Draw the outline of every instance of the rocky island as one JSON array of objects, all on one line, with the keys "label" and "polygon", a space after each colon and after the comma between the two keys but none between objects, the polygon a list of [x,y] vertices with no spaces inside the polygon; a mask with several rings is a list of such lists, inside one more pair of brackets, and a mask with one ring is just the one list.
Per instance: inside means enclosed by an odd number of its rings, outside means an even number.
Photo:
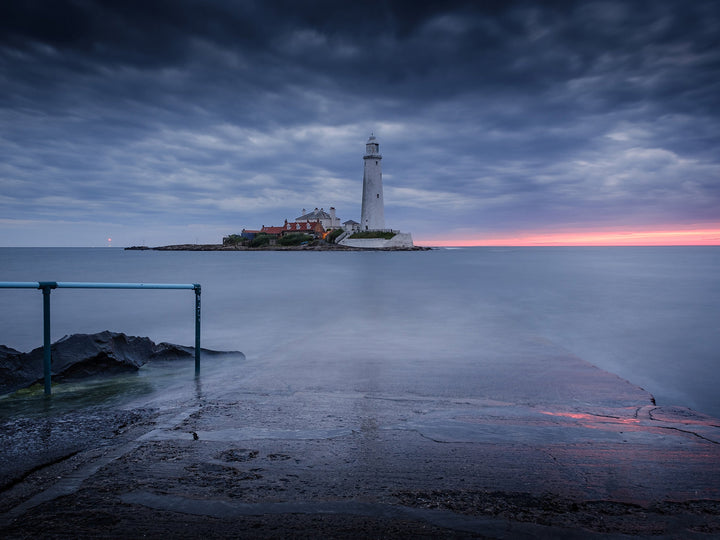
[{"label": "rocky island", "polygon": [[345,246],[323,242],[319,242],[300,246],[287,246],[271,245],[256,247],[251,247],[239,245],[228,246],[221,244],[179,244],[168,246],[159,246],[155,247],[141,246],[133,246],[124,248],[127,251],[428,251],[433,248],[420,246],[404,247],[372,248]]},{"label": "rocky island", "polygon": [[391,247],[375,248],[352,246],[331,243],[321,240],[317,240],[299,245],[293,245],[267,244],[256,246],[244,244],[181,244],[152,247],[144,246],[136,246],[126,247],[125,250],[129,250],[180,251],[426,251],[433,248],[420,246],[402,247]]}]

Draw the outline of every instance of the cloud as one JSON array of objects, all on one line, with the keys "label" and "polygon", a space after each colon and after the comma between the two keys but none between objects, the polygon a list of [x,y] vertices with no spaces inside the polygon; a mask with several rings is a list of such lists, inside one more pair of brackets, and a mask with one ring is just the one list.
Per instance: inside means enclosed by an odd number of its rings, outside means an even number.
[{"label": "cloud", "polygon": [[[120,223],[130,231],[136,223],[152,224],[161,244],[189,223],[207,224],[206,234],[222,235],[216,227],[251,228],[292,218],[301,207],[335,206],[343,219],[359,219],[363,144],[371,131],[378,135],[383,151],[388,225],[399,223],[412,231],[474,229],[479,234],[495,231],[613,223],[652,225],[659,222],[720,221],[720,202],[717,149],[720,141],[720,50],[716,47],[720,10],[716,2],[526,2],[376,2],[357,4],[177,0],[153,3],[62,1],[4,3],[0,8],[0,189],[0,216],[19,225],[26,220],[64,228],[69,223]],[[8,228],[1,241],[15,243]]]}]

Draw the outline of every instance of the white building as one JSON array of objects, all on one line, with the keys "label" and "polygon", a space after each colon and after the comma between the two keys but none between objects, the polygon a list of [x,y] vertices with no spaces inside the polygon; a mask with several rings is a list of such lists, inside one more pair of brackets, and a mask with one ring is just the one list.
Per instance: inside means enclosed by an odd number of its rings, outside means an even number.
[{"label": "white building", "polygon": [[326,231],[331,229],[340,228],[340,220],[336,215],[336,211],[334,207],[330,207],[329,212],[325,212],[323,208],[316,208],[312,211],[307,213],[305,209],[302,209],[302,215],[296,218],[295,222],[299,223],[316,222],[320,222],[323,227]]},{"label": "white building", "polygon": [[360,223],[357,222],[353,220],[348,220],[344,222],[343,223],[343,229],[350,232],[356,232],[360,230]]},{"label": "white building", "polygon": [[364,157],[363,193],[362,197],[361,218],[361,230],[381,230],[385,228],[384,209],[382,178],[382,170],[381,163],[382,157],[379,152],[379,144],[372,133],[366,144],[366,151]]}]

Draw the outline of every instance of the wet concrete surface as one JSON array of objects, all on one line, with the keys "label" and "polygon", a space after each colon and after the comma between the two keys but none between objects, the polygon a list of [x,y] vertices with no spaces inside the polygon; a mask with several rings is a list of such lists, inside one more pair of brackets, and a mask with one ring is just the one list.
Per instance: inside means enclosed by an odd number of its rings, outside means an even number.
[{"label": "wet concrete surface", "polygon": [[510,352],[493,345],[466,357],[439,360],[419,343],[416,348],[390,351],[387,360],[364,349],[343,352],[343,362],[329,362],[320,345],[303,344],[304,360],[298,363],[296,343],[277,348],[263,357],[244,360],[221,359],[205,366],[199,379],[192,377],[192,367],[157,367],[133,379],[122,380],[123,390],[61,387],[49,406],[37,394],[3,400],[1,442],[4,490],[0,504],[0,531],[5,538],[170,535],[177,537],[337,537],[622,538],[628,536],[662,538],[708,538],[720,535],[720,421],[682,407],[656,406],[648,393],[541,340],[520,338]]}]

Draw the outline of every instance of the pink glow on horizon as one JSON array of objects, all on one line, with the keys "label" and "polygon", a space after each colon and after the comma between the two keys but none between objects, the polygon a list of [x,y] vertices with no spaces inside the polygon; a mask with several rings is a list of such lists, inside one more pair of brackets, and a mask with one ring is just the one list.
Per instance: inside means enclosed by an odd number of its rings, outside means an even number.
[{"label": "pink glow on horizon", "polygon": [[569,231],[545,233],[529,232],[514,232],[503,236],[497,235],[482,237],[430,238],[416,239],[415,244],[443,247],[448,246],[644,246],[697,245],[720,245],[720,228],[703,228],[701,229],[675,230],[629,231]]}]

